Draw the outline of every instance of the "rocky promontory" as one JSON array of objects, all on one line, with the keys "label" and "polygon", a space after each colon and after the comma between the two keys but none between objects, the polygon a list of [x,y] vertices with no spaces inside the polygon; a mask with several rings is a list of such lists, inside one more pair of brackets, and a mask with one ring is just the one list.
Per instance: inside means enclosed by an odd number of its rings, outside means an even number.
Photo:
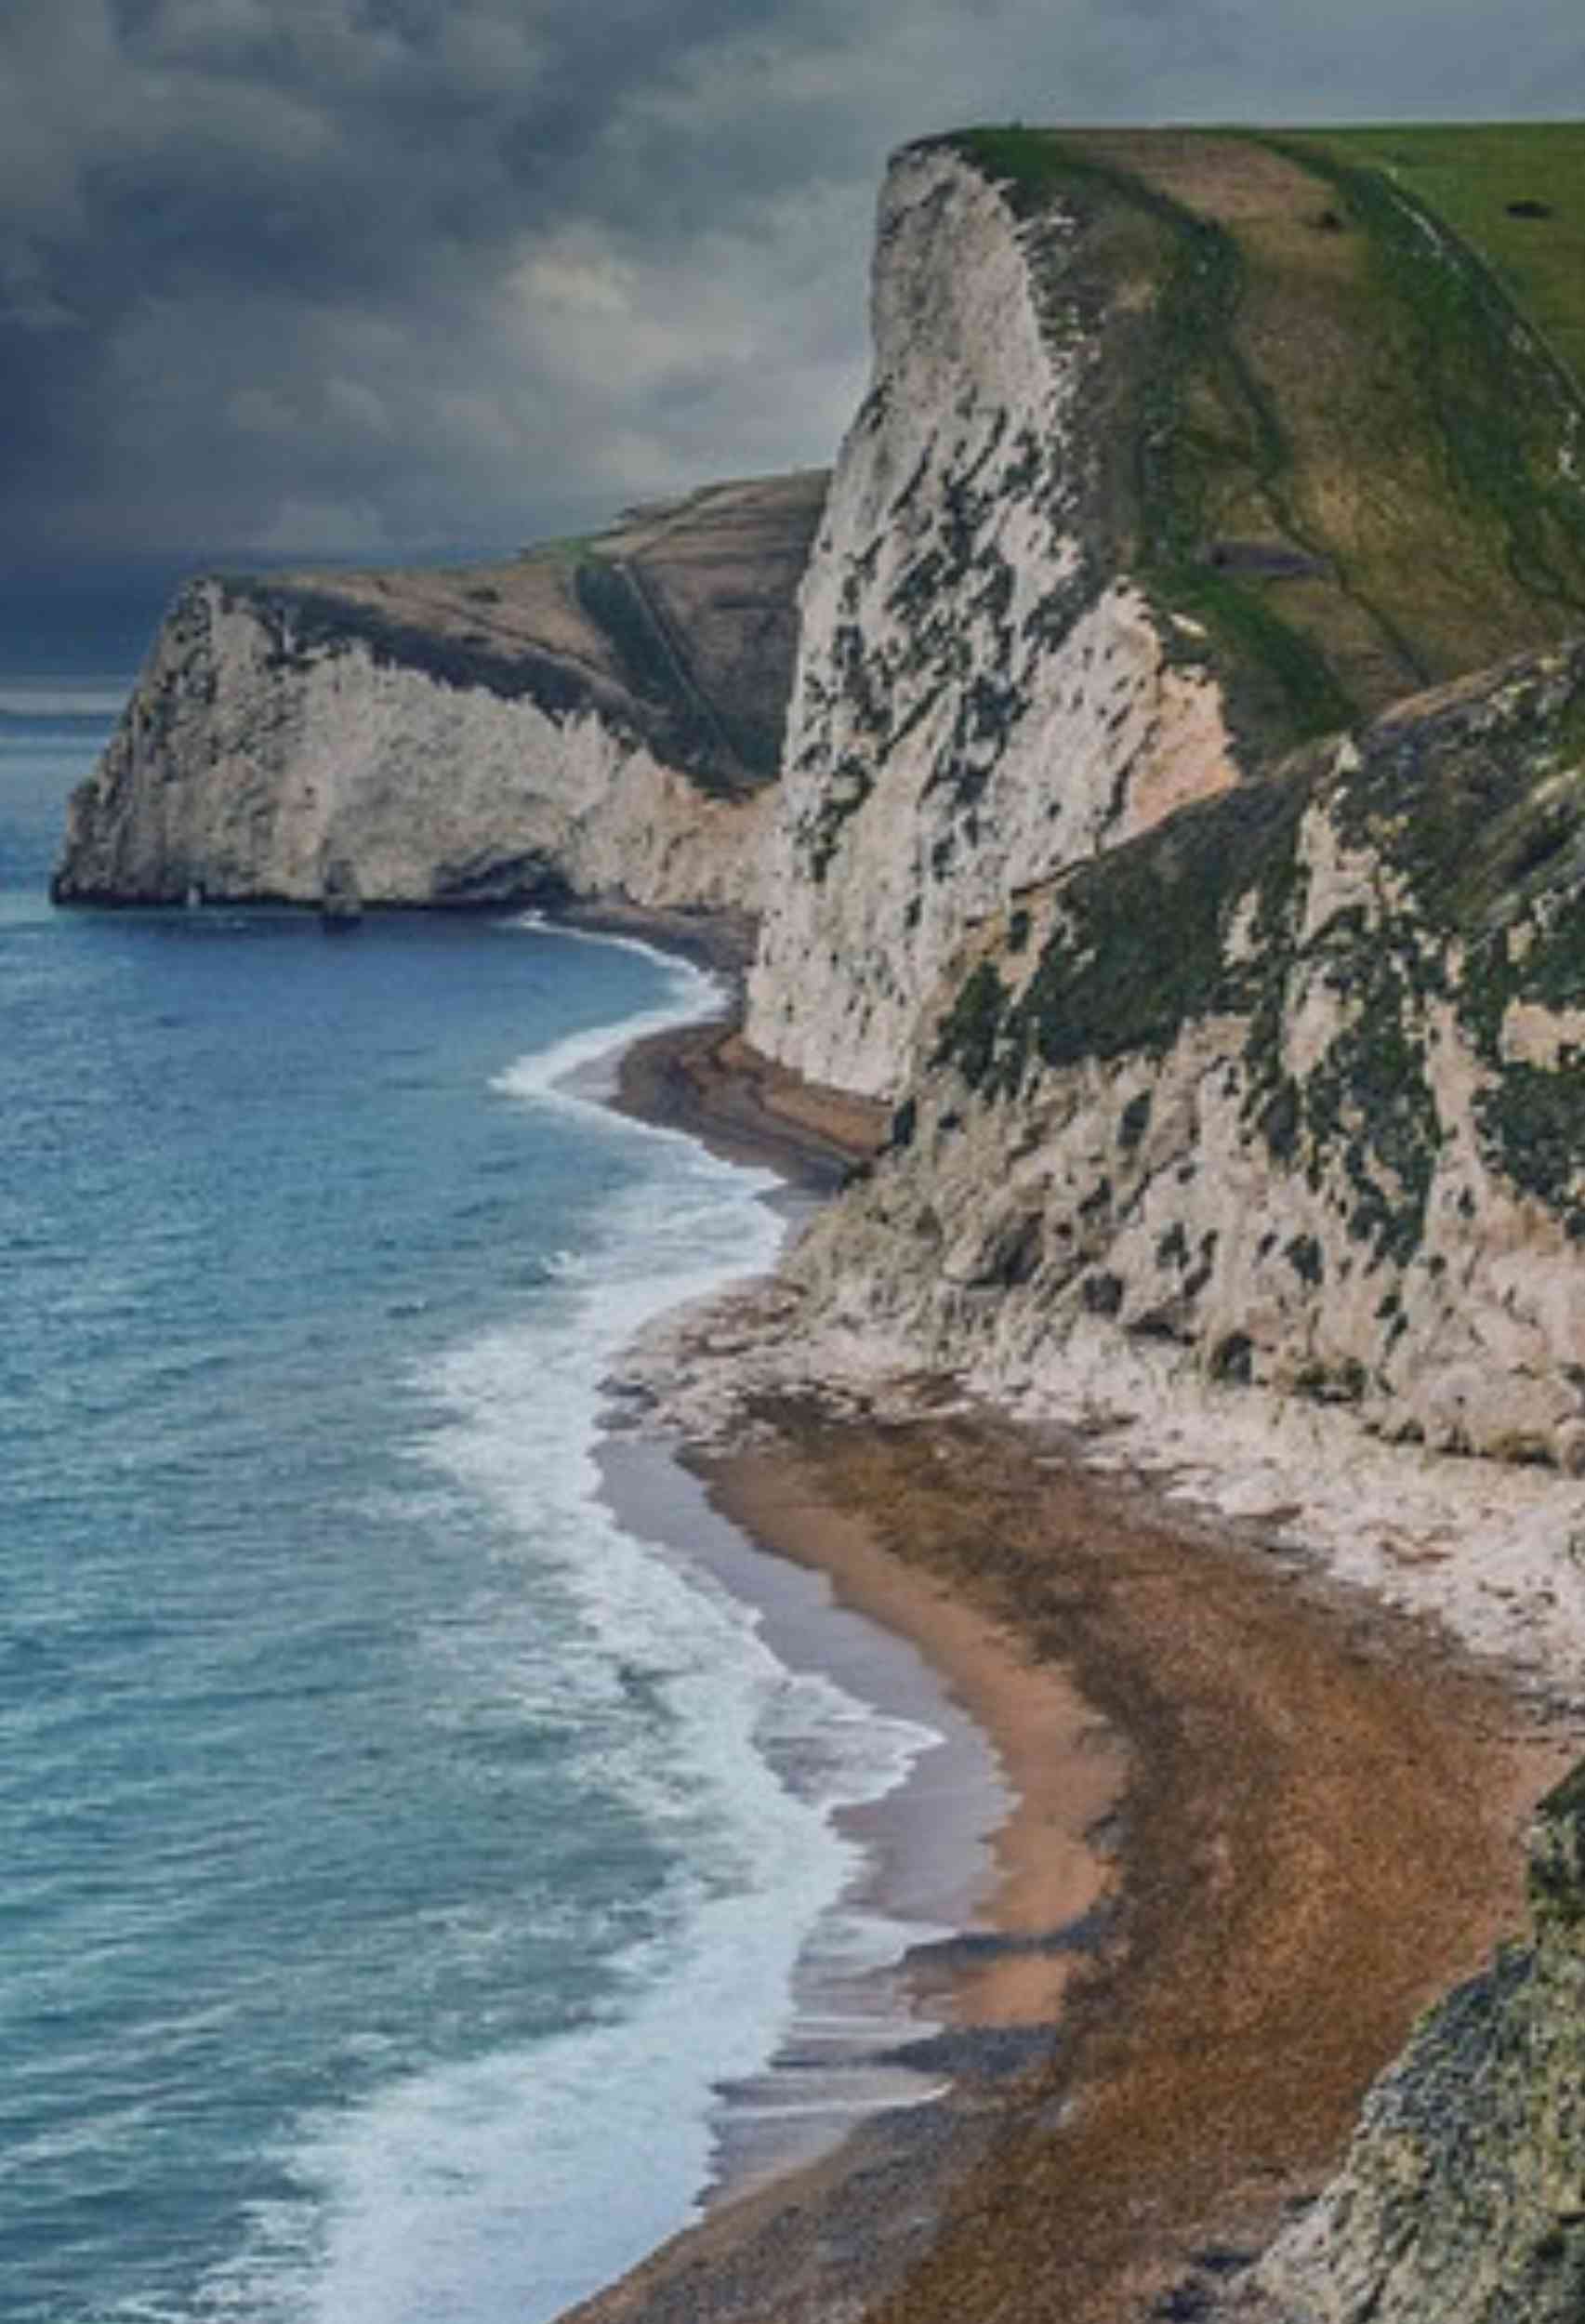
[{"label": "rocky promontory", "polygon": [[640,511],[593,540],[560,543],[497,564],[436,572],[330,573],[195,580],[173,606],[97,775],[74,796],[55,894],[60,902],[318,901],[332,883],[373,905],[471,905],[597,897],[648,906],[751,910],[758,901],[763,831],[777,768],[796,640],[796,595],[827,480],[812,473],[710,487],[679,503]]},{"label": "rocky promontory", "polygon": [[960,940],[1024,888],[1134,838],[1193,801],[1256,783],[1295,746],[1369,719],[1402,698],[1585,628],[1585,508],[1574,459],[1585,411],[1572,376],[1487,264],[1393,175],[1358,165],[1346,140],[1192,132],[1010,129],[927,139],[894,158],[880,201],[874,278],[875,376],[839,457],[810,568],[763,933],[749,990],[748,1036],[759,1050],[812,1077],[879,1096],[899,1095],[916,1029]]}]

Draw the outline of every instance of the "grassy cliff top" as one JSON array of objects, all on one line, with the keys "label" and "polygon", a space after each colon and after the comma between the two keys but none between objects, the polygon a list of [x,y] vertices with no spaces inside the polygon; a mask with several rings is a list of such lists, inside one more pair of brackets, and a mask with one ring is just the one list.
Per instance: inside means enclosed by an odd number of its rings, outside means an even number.
[{"label": "grassy cliff top", "polygon": [[1337,129],[1295,138],[1345,166],[1381,171],[1407,194],[1446,222],[1494,271],[1506,292],[1572,371],[1577,383],[1585,383],[1585,123],[1531,123],[1446,126],[1433,125]]},{"label": "grassy cliff top", "polygon": [[[950,139],[1028,217],[1059,206],[1081,227],[1077,276],[1101,301],[1120,363],[1111,494],[1115,548],[1227,678],[1238,729],[1252,759],[1512,654],[1585,629],[1585,124],[1313,131],[974,129]],[[1064,278],[1052,274],[1050,311],[1061,323]]]},{"label": "grassy cliff top", "polygon": [[516,558],[477,567],[320,572],[226,579],[225,588],[279,627],[284,659],[361,641],[380,659],[422,669],[441,682],[532,698],[555,714],[598,708],[640,733],[707,791],[738,796],[775,779],[797,642],[797,594],[826,495],[825,471],[715,483],[677,500],[634,508],[600,535],[538,544]]}]

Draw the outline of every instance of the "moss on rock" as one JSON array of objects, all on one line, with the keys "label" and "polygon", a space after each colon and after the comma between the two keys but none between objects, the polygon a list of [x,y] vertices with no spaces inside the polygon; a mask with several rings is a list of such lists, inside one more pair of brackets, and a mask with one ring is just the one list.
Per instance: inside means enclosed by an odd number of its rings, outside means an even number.
[{"label": "moss on rock", "polygon": [[1541,1802],[1529,1834],[1533,1938],[1503,1948],[1488,1969],[1456,1990],[1422,2018],[1404,2053],[1370,2092],[1344,2168],[1310,2213],[1274,2246],[1257,2278],[1289,2324],[1576,2324],[1585,2310],[1585,1764]]}]

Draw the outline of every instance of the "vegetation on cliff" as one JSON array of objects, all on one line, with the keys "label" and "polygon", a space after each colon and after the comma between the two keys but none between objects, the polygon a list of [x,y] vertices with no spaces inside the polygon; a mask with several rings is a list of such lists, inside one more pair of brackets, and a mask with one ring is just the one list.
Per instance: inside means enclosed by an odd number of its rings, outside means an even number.
[{"label": "vegetation on cliff", "polygon": [[[1308,745],[1266,780],[1239,787],[1023,893],[1014,913],[982,931],[922,1050],[923,1068],[896,1116],[877,1209],[954,1221],[946,1283],[931,1290],[944,1330],[1035,1340],[1077,1309],[1193,1345],[1214,1378],[1271,1383],[1361,1404],[1385,1432],[1575,1466],[1584,1340],[1516,1258],[1567,1266],[1585,1239],[1585,645],[1529,657],[1407,702],[1351,738]],[[965,1306],[951,1283],[1000,1290],[996,1307]]]},{"label": "vegetation on cliff", "polygon": [[[1169,1052],[1194,1019],[1241,1017],[1246,1119],[1275,1159],[1321,1178],[1342,1139],[1360,1199],[1352,1230],[1411,1253],[1444,1129],[1429,1085],[1421,1019],[1429,1004],[1445,1000],[1494,1079],[1481,1104],[1480,1127],[1511,1179],[1564,1208],[1569,1235],[1585,1239],[1578,1166],[1585,1148],[1585,1083],[1571,1055],[1547,1067],[1503,1059],[1506,1013],[1527,1000],[1562,1012],[1585,1004],[1585,663],[1577,655],[1514,667],[1505,682],[1449,689],[1371,730],[1361,753],[1314,745],[1269,780],[1187,810],[1163,827],[1075,870],[1062,881],[1051,931],[1015,998],[989,958],[976,962],[943,1023],[934,1051],[987,1099],[1017,1098],[1032,1070]],[[1372,911],[1354,893],[1336,916],[1315,912],[1301,826],[1318,808],[1392,897],[1390,912]],[[1284,1040],[1307,949],[1353,1020],[1319,1067],[1300,1083],[1286,1070]],[[1394,1200],[1365,1168],[1371,1155],[1396,1182]]]},{"label": "vegetation on cliff", "polygon": [[953,140],[1030,219],[1054,202],[1081,216],[1106,252],[1112,298],[1138,313],[1129,363],[1116,388],[1119,446],[1109,466],[1118,552],[1163,608],[1195,626],[1175,631],[1180,651],[1208,654],[1226,687],[1249,762],[1515,651],[1558,640],[1585,625],[1585,497],[1578,464],[1585,406],[1570,362],[1585,344],[1585,302],[1578,292],[1585,130],[1573,126],[1278,136],[1215,131],[973,130]]},{"label": "vegetation on cliff", "polygon": [[708,487],[680,501],[632,512],[601,535],[542,544],[506,562],[446,570],[227,576],[221,585],[228,602],[247,606],[268,628],[281,673],[303,673],[314,660],[361,650],[378,667],[412,669],[448,689],[478,688],[507,701],[527,700],[558,719],[591,710],[634,733],[713,796],[741,797],[776,778],[796,644],[796,592],[826,493],[824,472]]}]

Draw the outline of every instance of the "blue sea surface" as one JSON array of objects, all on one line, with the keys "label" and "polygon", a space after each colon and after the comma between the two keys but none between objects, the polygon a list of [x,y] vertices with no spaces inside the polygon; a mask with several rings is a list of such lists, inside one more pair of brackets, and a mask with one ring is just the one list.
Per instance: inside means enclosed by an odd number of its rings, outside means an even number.
[{"label": "blue sea surface", "polygon": [[638,945],[588,940],[514,918],[376,918],[335,939],[310,918],[258,911],[58,913],[45,896],[66,786],[91,766],[120,682],[0,687],[0,2311],[10,2324],[535,2324],[610,2278],[684,2221],[709,2175],[717,2088],[759,2070],[786,2026],[798,1957],[853,1883],[858,1857],[832,1812],[894,1787],[931,1735],[778,1662],[751,1614],[698,1569],[623,1528],[597,1490],[601,1376],[641,1321],[770,1260],[779,1235],[763,1177],[575,1095],[575,1068],[648,1026],[709,1010],[709,979]]}]

